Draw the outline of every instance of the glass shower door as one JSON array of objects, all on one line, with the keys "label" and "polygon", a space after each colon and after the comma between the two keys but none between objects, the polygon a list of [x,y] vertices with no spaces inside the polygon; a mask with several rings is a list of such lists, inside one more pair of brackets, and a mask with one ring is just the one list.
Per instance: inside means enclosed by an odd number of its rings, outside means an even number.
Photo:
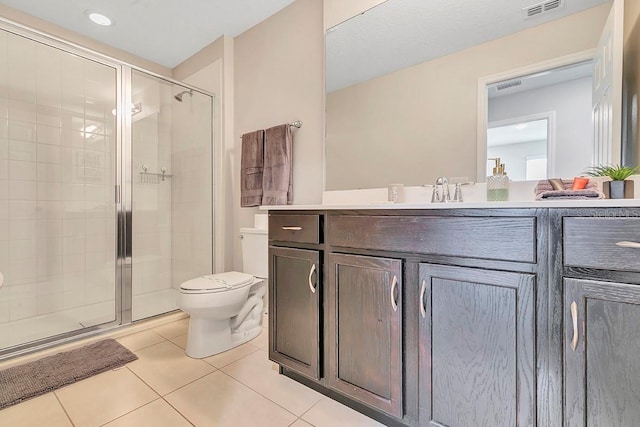
[{"label": "glass shower door", "polygon": [[116,180],[116,100],[118,73],[117,67],[82,57],[7,31],[0,30],[0,269],[5,279],[0,291],[0,352],[32,342],[116,321],[116,238],[116,204],[114,198],[114,187]]},{"label": "glass shower door", "polygon": [[178,309],[176,303],[180,285],[183,281],[211,273],[213,267],[212,218],[213,214],[212,151],[213,102],[211,96],[133,69],[131,79],[131,93],[132,115],[131,119],[132,243],[132,293],[131,318],[135,321]]}]

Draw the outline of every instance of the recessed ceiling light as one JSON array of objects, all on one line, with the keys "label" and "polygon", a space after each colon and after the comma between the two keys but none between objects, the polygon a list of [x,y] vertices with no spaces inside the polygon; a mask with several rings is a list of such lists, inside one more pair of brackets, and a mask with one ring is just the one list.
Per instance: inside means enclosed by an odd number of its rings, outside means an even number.
[{"label": "recessed ceiling light", "polygon": [[86,16],[93,22],[96,24],[103,26],[109,26],[113,24],[113,21],[108,17],[98,12],[94,11],[88,11],[90,10],[86,11],[85,12]]}]

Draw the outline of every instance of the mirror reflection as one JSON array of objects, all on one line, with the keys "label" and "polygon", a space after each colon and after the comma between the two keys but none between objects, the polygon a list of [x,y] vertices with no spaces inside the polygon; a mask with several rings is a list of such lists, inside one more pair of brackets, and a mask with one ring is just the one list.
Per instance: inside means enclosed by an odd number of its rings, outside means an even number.
[{"label": "mirror reflection", "polygon": [[[512,180],[536,180],[551,177],[569,177],[583,170],[593,159],[592,95],[593,79],[593,60],[502,81],[487,85],[488,113],[487,122],[487,158],[500,157],[508,167],[507,172]],[[491,162],[487,162],[486,176],[491,175]]]},{"label": "mirror reflection", "polygon": [[[581,172],[598,158],[594,152],[594,124],[569,124],[572,143],[559,125],[560,108],[546,105],[540,110],[513,109],[509,116],[499,112],[508,110],[508,95],[490,96],[491,85],[534,74],[538,77],[550,70],[562,71],[569,64],[583,65],[586,74],[597,71],[598,64],[588,62],[597,57],[598,46],[613,8],[613,1],[589,0],[578,2],[561,2],[561,7],[531,17],[521,3],[503,0],[467,2],[404,0],[390,0],[329,30],[326,37],[327,59],[326,138],[326,190],[383,187],[390,183],[410,185],[431,184],[437,176],[467,176],[470,181],[484,180],[491,149],[487,144],[489,129],[543,119],[540,115],[547,114],[547,165],[542,167],[541,152],[533,152],[512,165],[505,161],[507,170],[519,174],[511,179],[527,179],[526,165],[528,156],[531,171],[545,169],[547,175],[572,176]],[[591,94],[580,113],[590,121],[593,106]],[[560,83],[546,82],[535,90],[552,93]],[[568,84],[587,86],[588,75],[574,77]],[[572,153],[570,163],[556,152],[566,143],[566,151]],[[615,149],[605,147],[601,151],[612,150],[611,158],[620,158],[620,141]],[[621,80],[619,69],[613,76]]]}]

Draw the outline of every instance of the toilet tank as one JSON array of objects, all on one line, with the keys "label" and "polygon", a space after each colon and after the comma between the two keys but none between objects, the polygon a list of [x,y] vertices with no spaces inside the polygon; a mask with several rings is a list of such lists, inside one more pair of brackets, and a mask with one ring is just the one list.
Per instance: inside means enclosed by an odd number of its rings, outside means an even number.
[{"label": "toilet tank", "polygon": [[240,232],[242,240],[243,272],[257,277],[266,278],[268,275],[268,232],[266,229],[250,228],[241,228]]}]

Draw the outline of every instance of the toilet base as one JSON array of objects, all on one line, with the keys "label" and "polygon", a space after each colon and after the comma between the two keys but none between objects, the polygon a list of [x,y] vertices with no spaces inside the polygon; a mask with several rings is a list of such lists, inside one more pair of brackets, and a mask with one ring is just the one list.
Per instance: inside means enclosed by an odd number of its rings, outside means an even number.
[{"label": "toilet base", "polygon": [[199,319],[191,317],[189,324],[189,330],[186,349],[186,353],[189,357],[198,359],[208,357],[223,352],[240,345],[256,337],[261,333],[262,329],[261,324],[251,329],[231,333],[230,319],[225,320],[213,321],[210,319]]},{"label": "toilet base", "polygon": [[[200,295],[193,295],[194,298],[186,299],[187,295],[182,295],[178,305],[191,315],[187,339],[186,354],[193,358],[205,358],[223,352],[240,345],[258,336],[262,330],[262,318],[263,302],[262,298],[266,291],[264,281],[255,278],[246,300],[241,306],[224,304],[217,300],[219,306],[208,307],[209,300],[200,298]],[[236,313],[234,317],[226,318],[224,314]]]}]

